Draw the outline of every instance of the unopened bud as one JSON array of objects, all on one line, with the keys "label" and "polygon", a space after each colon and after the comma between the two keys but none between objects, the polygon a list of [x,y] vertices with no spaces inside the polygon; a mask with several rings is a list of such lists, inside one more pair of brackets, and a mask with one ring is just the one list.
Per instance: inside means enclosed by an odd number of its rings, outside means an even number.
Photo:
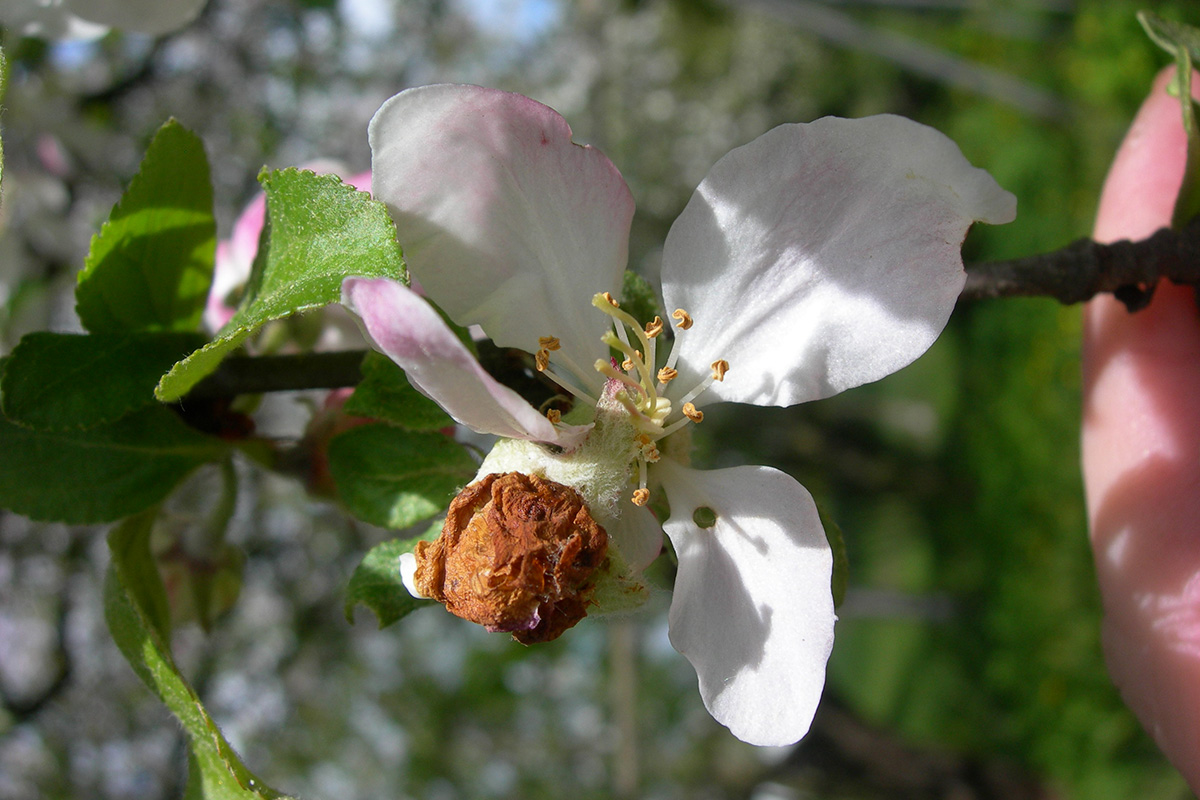
[{"label": "unopened bud", "polygon": [[417,564],[414,583],[421,594],[443,603],[453,614],[485,626],[488,630],[509,632],[524,645],[553,640],[585,617],[594,588],[594,575],[607,556],[607,533],[591,516],[579,492],[568,486],[515,471],[501,475],[491,474],[465,488],[450,505],[442,533],[436,541],[419,543],[415,553]]}]

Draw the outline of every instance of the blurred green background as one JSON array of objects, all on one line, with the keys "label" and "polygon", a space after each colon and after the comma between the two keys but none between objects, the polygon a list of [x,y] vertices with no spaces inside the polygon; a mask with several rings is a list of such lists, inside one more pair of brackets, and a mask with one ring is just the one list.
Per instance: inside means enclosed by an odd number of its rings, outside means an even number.
[{"label": "blurred green background", "polygon": [[[340,614],[345,581],[365,549],[388,536],[306,496],[296,483],[240,464],[241,495],[231,538],[249,554],[241,601],[211,635],[187,629],[175,641],[182,663],[249,764],[272,784],[310,798],[1080,798],[1185,798],[1191,794],[1122,705],[1103,668],[1098,606],[1078,473],[1079,311],[1044,299],[962,303],[942,337],[922,360],[884,381],[797,409],[715,408],[697,443],[701,466],[764,463],[787,470],[807,486],[844,533],[851,571],[822,708],[811,735],[796,748],[756,749],[737,742],[703,712],[690,668],[666,643],[665,592],[639,615],[586,622],[556,643],[528,649],[428,608],[381,632],[363,609],[351,627]],[[93,233],[162,121],[173,114],[204,139],[214,172],[221,236],[255,191],[257,170],[338,158],[349,175],[369,167],[365,125],[382,100],[406,86],[442,81],[474,82],[523,92],[558,109],[581,142],[596,144],[621,168],[638,202],[630,264],[652,278],[667,228],[714,160],[781,122],[892,112],[938,127],[1020,200],[1015,224],[972,231],[964,250],[968,262],[1040,253],[1087,234],[1106,165],[1156,71],[1167,63],[1134,21],[1138,7],[1196,25],[1195,3],[1110,0],[625,0],[211,0],[197,23],[159,40],[114,33],[93,42],[51,43],[3,31],[12,72],[3,116],[5,165],[0,250],[0,355],[31,329],[76,330],[69,291]],[[40,524],[2,514],[0,533],[0,799],[179,797],[185,759],[180,729],[139,684],[107,638],[98,606],[105,553],[101,532]],[[311,397],[280,397],[264,406],[262,425],[292,437]],[[216,476],[201,472],[173,502],[183,527],[210,502]]]}]

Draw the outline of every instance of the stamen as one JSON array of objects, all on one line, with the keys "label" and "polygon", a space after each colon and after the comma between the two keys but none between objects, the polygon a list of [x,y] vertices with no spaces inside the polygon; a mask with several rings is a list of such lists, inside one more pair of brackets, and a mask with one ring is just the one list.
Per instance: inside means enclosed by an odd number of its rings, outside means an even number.
[{"label": "stamen", "polygon": [[683,308],[677,308],[671,315],[673,319],[677,320],[676,324],[680,329],[685,330],[690,329],[693,324],[693,319]]},{"label": "stamen", "polygon": [[704,417],[704,413],[696,408],[694,404],[689,402],[683,404],[681,410],[685,417],[686,417],[694,423],[698,423],[702,421]]},{"label": "stamen", "polygon": [[710,375],[679,400],[681,406],[692,400],[708,388],[713,382],[722,380],[729,369],[729,365],[727,361],[723,360],[719,360],[712,363],[712,371]]},{"label": "stamen", "polygon": [[549,351],[555,351],[560,349],[560,340],[556,337],[549,336],[545,337],[539,337],[539,347]]},{"label": "stamen", "polygon": [[644,330],[647,336],[652,339],[660,335],[664,328],[664,322],[657,314],[652,322],[646,323]]},{"label": "stamen", "polygon": [[[631,347],[625,330],[625,326],[617,319],[612,319],[613,327],[616,333],[616,338],[627,348]],[[619,346],[618,349],[622,349]]]},{"label": "stamen", "polygon": [[563,350],[555,351],[554,360],[564,367],[584,385],[588,385],[591,372],[584,369],[578,364]]},{"label": "stamen", "polygon": [[657,376],[659,382],[664,385],[678,376],[678,372],[675,368],[665,367],[658,371]]},{"label": "stamen", "polygon": [[650,493],[648,489],[644,488],[639,488],[632,493],[631,501],[638,506],[645,506],[648,502]]},{"label": "stamen", "polygon": [[540,349],[535,354],[535,364],[536,368],[539,372],[543,372],[547,370],[549,366],[549,351],[546,349]]},{"label": "stamen", "polygon": [[589,395],[563,379],[553,369],[547,368],[538,370],[544,375],[577,398],[593,406],[597,404],[597,399]]},{"label": "stamen", "polygon": [[553,424],[559,424],[561,421],[561,410],[551,408],[547,410],[546,415],[547,419]]},{"label": "stamen", "polygon": [[632,357],[625,360],[621,363],[622,368],[628,372],[634,370],[635,366],[640,368],[644,363],[641,351],[635,350]]},{"label": "stamen", "polygon": [[662,429],[658,434],[659,438],[664,438],[687,425],[691,424],[691,420],[685,416],[679,419]]}]

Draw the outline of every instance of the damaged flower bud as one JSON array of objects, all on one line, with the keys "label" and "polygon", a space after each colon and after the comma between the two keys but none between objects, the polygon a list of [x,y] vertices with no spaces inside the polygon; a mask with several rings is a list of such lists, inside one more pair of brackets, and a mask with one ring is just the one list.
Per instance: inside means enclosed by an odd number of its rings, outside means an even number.
[{"label": "damaged flower bud", "polygon": [[528,644],[553,640],[585,617],[595,586],[593,576],[606,559],[608,540],[605,530],[593,519],[579,493],[569,486],[516,472],[488,475],[465,488],[451,503],[441,535],[436,541],[417,544],[414,583],[420,594],[443,603],[451,613],[495,631],[511,632],[516,641]]}]

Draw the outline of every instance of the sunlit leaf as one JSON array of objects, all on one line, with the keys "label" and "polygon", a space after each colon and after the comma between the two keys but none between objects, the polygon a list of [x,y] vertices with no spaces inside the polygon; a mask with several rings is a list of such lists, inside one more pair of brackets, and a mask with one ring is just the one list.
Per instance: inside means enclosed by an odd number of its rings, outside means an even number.
[{"label": "sunlit leaf", "polygon": [[211,281],[216,235],[209,168],[201,140],[172,119],[160,129],[150,145],[139,170],[98,234],[93,237],[90,251],[76,287],[76,309],[85,328],[94,333],[118,333],[159,330],[194,331],[199,325]]},{"label": "sunlit leaf", "polygon": [[372,418],[388,422],[412,431],[434,431],[452,426],[456,423],[434,402],[413,388],[401,368],[382,354],[372,351],[367,354],[362,363],[363,378],[344,406],[346,413]]},{"label": "sunlit leaf", "polygon": [[364,557],[352,575],[346,590],[345,613],[348,621],[353,621],[353,612],[356,605],[361,604],[370,609],[377,617],[380,628],[387,627],[417,608],[435,601],[413,597],[404,586],[400,576],[398,561],[401,554],[412,552],[419,540],[436,538],[440,530],[440,525],[434,525],[424,535],[413,539],[395,539],[384,542],[372,548]]},{"label": "sunlit leaf", "polygon": [[348,276],[385,277],[406,280],[406,273],[393,224],[385,206],[333,176],[290,168],[259,175],[267,196],[268,216],[265,254],[260,252],[240,307],[215,340],[178,363],[162,379],[155,393],[165,402],[177,399],[218,366],[222,359],[266,323],[297,312],[338,302],[343,280]]},{"label": "sunlit leaf", "polygon": [[164,589],[155,567],[149,547],[149,538],[155,514],[147,511],[112,528],[108,538],[112,559],[105,584],[105,617],[114,641],[139,677],[167,706],[177,718],[187,734],[190,746],[187,797],[209,800],[244,800],[287,797],[267,786],[244,765],[173,661],[165,627],[166,601]]},{"label": "sunlit leaf", "polygon": [[452,439],[442,434],[410,432],[385,424],[372,424],[354,428],[334,438],[329,446],[329,465],[341,499],[351,513],[367,522],[394,529],[405,528],[430,517],[446,507],[456,492],[475,472],[476,464],[466,450]]},{"label": "sunlit leaf", "polygon": [[172,332],[79,335],[47,332],[34,332],[26,335],[13,351],[0,388],[3,412],[10,422],[40,430],[77,430],[115,421],[131,411],[158,403],[152,392],[164,370],[205,341],[201,334]]},{"label": "sunlit leaf", "polygon": [[161,501],[179,481],[202,463],[224,457],[229,450],[225,442],[190,429],[167,407],[153,406],[132,413],[115,422],[80,431],[35,431],[0,419],[0,506],[35,519],[80,524],[114,521],[143,510]]}]

